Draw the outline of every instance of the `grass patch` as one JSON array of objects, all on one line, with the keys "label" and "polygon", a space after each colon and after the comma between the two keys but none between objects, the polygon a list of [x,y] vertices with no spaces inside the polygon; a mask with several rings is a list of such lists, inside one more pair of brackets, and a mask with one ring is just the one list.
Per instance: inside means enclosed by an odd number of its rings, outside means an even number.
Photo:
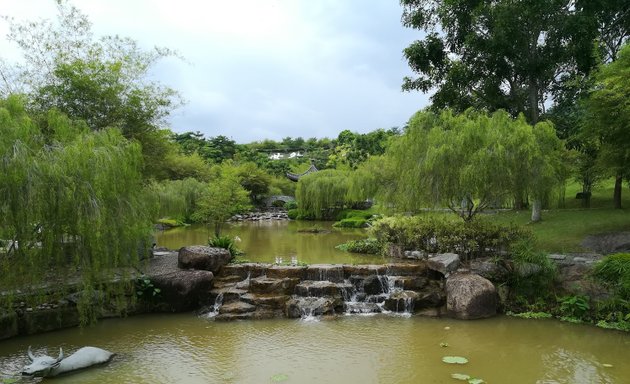
[{"label": "grass patch", "polygon": [[495,215],[484,216],[483,220],[488,220],[495,223],[504,224],[513,223],[520,226],[531,229],[535,236],[537,249],[549,252],[556,252],[561,253],[586,251],[581,245],[582,240],[589,235],[611,232],[630,231],[630,211],[611,209],[568,209],[547,211],[543,212],[542,221],[534,224],[530,223],[531,211],[520,211],[502,212]]}]

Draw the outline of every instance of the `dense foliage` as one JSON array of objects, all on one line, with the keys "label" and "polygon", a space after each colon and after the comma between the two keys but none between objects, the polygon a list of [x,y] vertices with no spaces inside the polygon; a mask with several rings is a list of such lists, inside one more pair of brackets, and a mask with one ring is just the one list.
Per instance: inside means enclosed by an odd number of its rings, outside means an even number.
[{"label": "dense foliage", "polygon": [[509,226],[496,225],[485,221],[475,220],[466,222],[449,220],[444,218],[429,216],[396,216],[384,218],[375,222],[370,231],[378,241],[385,244],[389,243],[401,246],[405,250],[418,250],[433,253],[455,252],[469,259],[495,254],[509,249],[516,241],[529,238],[531,234],[522,228],[513,225]]},{"label": "dense foliage", "polygon": [[81,277],[88,288],[98,284],[110,268],[136,265],[141,252],[149,246],[148,241],[151,230],[151,209],[145,202],[141,180],[141,155],[139,146],[125,139],[118,130],[111,128],[92,133],[84,124],[74,122],[58,111],[49,111],[41,127],[30,118],[19,98],[13,96],[0,102],[0,239],[5,239],[5,251],[0,253],[0,290],[29,287],[44,280],[48,273],[51,280],[68,278],[76,274]]}]

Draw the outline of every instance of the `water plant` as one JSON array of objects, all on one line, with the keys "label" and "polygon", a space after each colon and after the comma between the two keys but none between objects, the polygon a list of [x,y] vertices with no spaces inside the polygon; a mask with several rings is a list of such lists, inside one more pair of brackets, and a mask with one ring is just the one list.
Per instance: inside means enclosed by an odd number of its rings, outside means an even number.
[{"label": "water plant", "polygon": [[158,297],[161,292],[160,288],[155,287],[149,277],[143,275],[136,280],[135,289],[136,295],[140,298],[150,299],[153,298]]},{"label": "water plant", "polygon": [[380,254],[383,248],[383,244],[375,238],[367,238],[369,239],[352,240],[342,244],[336,246],[337,249],[348,252],[368,254]]},{"label": "water plant", "polygon": [[464,357],[458,356],[445,356],[441,359],[444,363],[453,364],[464,364],[468,363],[468,359]]},{"label": "water plant", "polygon": [[235,242],[235,238],[231,238],[230,236],[221,236],[216,236],[208,240],[208,245],[212,247],[222,248],[228,250],[233,258],[235,257],[244,253],[236,247]]},{"label": "water plant", "polygon": [[562,316],[568,320],[564,321],[571,321],[567,319],[582,319],[586,315],[590,308],[587,296],[576,295],[564,296],[566,297],[556,298],[559,305],[559,310]]}]

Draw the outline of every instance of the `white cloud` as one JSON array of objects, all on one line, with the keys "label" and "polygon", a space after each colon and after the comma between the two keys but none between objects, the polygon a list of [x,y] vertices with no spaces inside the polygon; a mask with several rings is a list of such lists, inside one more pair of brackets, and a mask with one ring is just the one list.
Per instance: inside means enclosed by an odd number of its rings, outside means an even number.
[{"label": "white cloud", "polygon": [[[134,38],[145,47],[164,46],[177,50],[187,61],[168,60],[155,67],[153,77],[180,91],[188,103],[171,117],[171,128],[178,132],[199,130],[208,136],[225,135],[241,142],[290,136],[316,137],[335,137],[343,129],[364,132],[381,127],[401,126],[415,111],[427,105],[427,96],[416,93],[401,93],[400,88],[402,77],[410,73],[402,57],[402,49],[419,36],[419,32],[404,29],[400,23],[400,8],[396,1],[332,0],[249,0],[233,1],[159,0],[109,1],[75,0],[74,4],[89,16],[96,34],[117,34]],[[36,19],[40,17],[54,17],[55,8],[53,0],[0,0],[0,13],[12,15],[19,19]],[[12,60],[14,55],[4,39],[0,38],[0,55]],[[0,22],[0,37],[6,32],[4,22]]]}]

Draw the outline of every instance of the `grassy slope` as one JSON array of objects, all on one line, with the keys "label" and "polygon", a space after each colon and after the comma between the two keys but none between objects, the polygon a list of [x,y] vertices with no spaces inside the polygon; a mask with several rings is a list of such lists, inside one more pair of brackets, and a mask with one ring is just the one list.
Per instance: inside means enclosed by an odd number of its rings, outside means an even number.
[{"label": "grassy slope", "polygon": [[565,205],[565,209],[555,209],[543,212],[543,221],[536,224],[530,223],[531,211],[505,212],[496,215],[486,216],[486,219],[501,223],[508,223],[512,222],[531,228],[536,236],[538,247],[547,252],[577,252],[584,251],[580,244],[586,235],[610,232],[630,231],[630,192],[626,186],[622,193],[622,206],[627,209],[617,210],[613,209],[613,183],[611,179],[592,191],[591,209],[582,209],[580,200],[573,198],[580,189],[578,184],[567,185]]}]

